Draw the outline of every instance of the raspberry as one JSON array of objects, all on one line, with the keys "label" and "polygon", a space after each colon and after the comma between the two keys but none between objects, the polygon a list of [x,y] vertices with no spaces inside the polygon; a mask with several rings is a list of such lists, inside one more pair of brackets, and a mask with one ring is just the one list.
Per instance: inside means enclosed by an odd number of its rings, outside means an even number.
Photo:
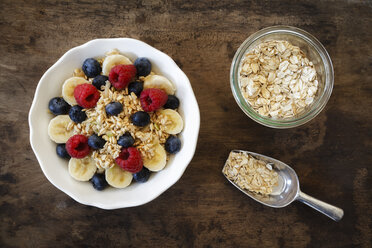
[{"label": "raspberry", "polygon": [[95,107],[100,97],[100,95],[98,91],[93,85],[86,83],[85,84],[81,84],[75,87],[74,92],[74,96],[79,106],[83,107],[84,108],[91,108]]},{"label": "raspberry", "polygon": [[130,148],[126,148],[122,149],[119,155],[115,160],[116,163],[123,169],[132,173],[135,173],[140,172],[143,166],[143,163],[140,152],[134,147],[128,147]]},{"label": "raspberry", "polygon": [[112,68],[109,74],[109,80],[114,87],[119,90],[121,90],[125,88],[129,83],[133,81],[133,80],[136,75],[136,67],[133,65],[116,65],[116,66]]},{"label": "raspberry", "polygon": [[86,136],[82,135],[75,135],[71,137],[70,137],[66,143],[66,149],[69,155],[74,158],[83,158],[89,154],[90,150],[89,146],[88,145],[88,139]]},{"label": "raspberry", "polygon": [[166,101],[167,103],[168,95],[163,90],[154,88],[150,88],[145,90],[141,92],[140,99],[141,105],[144,111],[149,112],[155,111],[165,105]]}]

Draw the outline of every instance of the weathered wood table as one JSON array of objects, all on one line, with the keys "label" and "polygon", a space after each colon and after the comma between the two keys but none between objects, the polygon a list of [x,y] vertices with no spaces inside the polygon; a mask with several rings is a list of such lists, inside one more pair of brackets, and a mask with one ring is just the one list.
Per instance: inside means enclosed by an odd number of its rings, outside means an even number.
[{"label": "weathered wood table", "polygon": [[[0,135],[0,247],[212,247],[372,247],[372,241],[372,110],[372,1],[362,1],[197,1],[193,3],[188,1],[24,1],[2,0],[0,4]],[[28,113],[36,86],[43,73],[67,50],[90,40],[102,37],[130,37],[142,40],[170,55],[189,77],[201,109],[201,128],[196,154],[183,176],[174,186],[152,202],[139,207],[107,211],[79,204],[57,189],[45,178],[29,145]],[[230,64],[236,49],[252,33],[262,28],[280,24],[292,25],[306,30],[318,38],[330,53],[335,69],[335,86],[329,102],[321,114],[305,125],[288,130],[277,130],[264,127],[252,121],[239,108],[232,97],[229,81]],[[346,215],[338,224],[301,203],[295,203],[283,209],[272,209],[259,204],[244,195],[227,182],[220,171],[231,149],[251,150],[277,158],[291,165],[297,171],[303,191],[344,209]]]}]

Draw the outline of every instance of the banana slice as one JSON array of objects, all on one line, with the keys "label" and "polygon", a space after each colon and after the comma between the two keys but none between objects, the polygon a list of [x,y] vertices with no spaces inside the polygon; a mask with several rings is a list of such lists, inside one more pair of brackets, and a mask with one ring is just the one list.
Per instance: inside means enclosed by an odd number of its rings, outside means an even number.
[{"label": "banana slice", "polygon": [[72,127],[71,130],[67,130],[68,125],[71,121],[70,117],[67,115],[59,115],[55,117],[49,122],[48,129],[48,134],[51,140],[57,143],[66,143],[69,138],[73,135],[73,131]]},{"label": "banana slice", "polygon": [[165,167],[166,163],[166,159],[167,157],[166,152],[162,145],[160,145],[159,143],[154,146],[154,156],[150,159],[144,158],[143,163],[144,161],[144,166],[150,170],[151,171],[159,171],[163,169]]},{"label": "banana slice", "polygon": [[95,166],[95,161],[91,156],[87,156],[87,157],[80,159],[75,158],[71,158],[68,165],[68,169],[71,176],[75,179],[79,181],[87,181],[91,179],[95,173],[97,169],[96,164]]},{"label": "banana slice", "polygon": [[103,75],[104,75],[108,76],[112,68],[117,65],[122,64],[127,65],[132,63],[129,58],[119,54],[115,54],[113,55],[107,56],[104,60],[102,65],[102,69]]},{"label": "banana slice", "polygon": [[172,83],[165,77],[160,75],[148,75],[144,80],[144,89],[151,88],[156,88],[164,90],[168,95],[173,95],[176,89]]},{"label": "banana slice", "polygon": [[131,182],[133,177],[131,173],[122,169],[117,165],[115,164],[114,166],[109,169],[106,170],[105,175],[106,180],[110,186],[117,188],[124,188],[128,186]]},{"label": "banana slice", "polygon": [[169,134],[177,134],[181,132],[183,128],[183,120],[182,118],[177,111],[170,109],[162,109],[158,111],[163,117],[164,118],[166,118],[166,121],[164,125],[165,129],[164,131]]},{"label": "banana slice", "polygon": [[76,86],[81,84],[88,83],[89,83],[85,78],[79,77],[71,77],[64,82],[62,89],[62,95],[65,101],[71,105],[71,106],[76,105],[77,105],[77,103],[74,96],[74,90]]}]

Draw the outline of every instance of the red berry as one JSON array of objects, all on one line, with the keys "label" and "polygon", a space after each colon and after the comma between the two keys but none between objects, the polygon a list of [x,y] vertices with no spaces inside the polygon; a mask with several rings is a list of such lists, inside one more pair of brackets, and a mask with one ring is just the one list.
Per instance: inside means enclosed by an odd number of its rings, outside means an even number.
[{"label": "red berry", "polygon": [[135,173],[140,172],[143,166],[143,163],[140,152],[134,147],[128,147],[130,148],[126,148],[122,149],[119,155],[115,160],[116,163],[123,169],[132,173]]},{"label": "red berry", "polygon": [[168,97],[168,95],[163,90],[154,88],[150,88],[145,90],[141,92],[140,99],[141,105],[144,111],[149,112],[155,111],[156,110],[164,106],[167,101]]},{"label": "red berry", "polygon": [[85,84],[81,84],[75,87],[74,92],[74,96],[78,104],[79,105],[84,108],[91,108],[95,107],[100,97],[99,91],[93,85],[86,83]]},{"label": "red berry", "polygon": [[66,143],[65,147],[69,155],[74,158],[83,158],[89,154],[90,150],[88,143],[88,139],[86,136],[82,135],[75,135],[71,137],[70,137]]},{"label": "red berry", "polygon": [[133,65],[116,65],[116,66],[112,68],[109,74],[109,80],[114,87],[119,90],[121,90],[125,88],[129,83],[133,81],[135,76],[136,76],[136,67]]}]

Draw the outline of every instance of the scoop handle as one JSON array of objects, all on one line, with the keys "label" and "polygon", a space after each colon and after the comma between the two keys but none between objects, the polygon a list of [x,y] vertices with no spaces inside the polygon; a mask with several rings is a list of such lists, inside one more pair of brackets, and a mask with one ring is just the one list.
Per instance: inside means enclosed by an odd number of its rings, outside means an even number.
[{"label": "scoop handle", "polygon": [[342,209],[319,200],[304,193],[300,191],[298,196],[296,200],[297,200],[311,207],[327,216],[332,219],[336,221],[340,221],[344,214],[344,212]]}]

